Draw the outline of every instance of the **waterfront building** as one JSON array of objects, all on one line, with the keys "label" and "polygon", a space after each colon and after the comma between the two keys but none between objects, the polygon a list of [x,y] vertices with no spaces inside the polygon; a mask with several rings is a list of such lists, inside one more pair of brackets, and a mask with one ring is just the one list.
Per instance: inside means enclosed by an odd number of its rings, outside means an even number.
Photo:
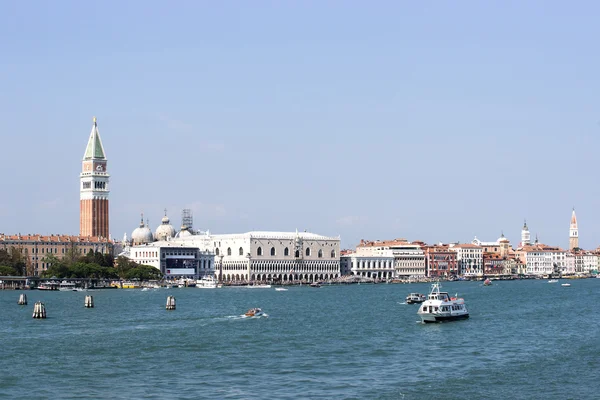
[{"label": "waterfront building", "polygon": [[525,219],[524,224],[524,225],[521,232],[521,242],[519,246],[520,247],[528,246],[531,245],[531,237],[529,229]]},{"label": "waterfront building", "polygon": [[424,246],[426,267],[426,275],[429,277],[437,277],[444,278],[457,276],[459,272],[458,270],[457,253],[458,252],[450,250],[447,245]]},{"label": "waterfront building", "polygon": [[484,270],[483,272],[485,276],[498,276],[506,274],[506,268],[505,264],[506,258],[497,253],[485,252],[483,254],[483,264]]},{"label": "waterfront building", "polygon": [[186,247],[180,244],[169,241],[160,241],[139,245],[135,245],[126,248],[124,252],[120,254],[139,264],[149,265],[159,269],[166,279],[175,279],[186,278],[197,279],[205,276],[214,275],[214,254],[207,250],[202,250],[194,246]]},{"label": "waterfront building", "polygon": [[425,255],[420,243],[411,243],[404,239],[397,239],[389,241],[366,241],[362,240],[356,249],[356,254],[363,256],[393,256],[394,262],[395,278],[404,279],[418,279],[426,276]]},{"label": "waterfront building", "polygon": [[211,234],[207,232],[199,234],[192,234],[172,239],[171,243],[197,247],[202,250],[207,250],[215,255],[215,274],[217,279],[227,282],[286,282],[303,281],[310,282],[338,278],[340,274],[340,237],[329,237],[307,232],[283,232],[253,231],[240,234]]},{"label": "waterfront building", "polygon": [[587,251],[580,250],[578,251],[573,251],[566,254],[566,263],[563,273],[568,274],[586,274],[595,273],[597,270],[598,261],[598,257],[595,253]]},{"label": "waterfront building", "polygon": [[396,275],[394,265],[394,259],[391,250],[383,250],[380,255],[370,255],[358,254],[354,252],[342,255],[340,258],[341,274],[344,275],[351,275],[371,278],[376,279],[393,279]]},{"label": "waterfront building", "polygon": [[449,249],[457,253],[457,259],[460,275],[468,277],[481,276],[483,275],[483,248],[473,244],[450,244]]},{"label": "waterfront building", "polygon": [[566,270],[566,256],[567,252],[559,247],[554,247],[536,242],[534,245],[525,246],[517,250],[516,253],[520,259],[526,266],[526,275],[548,275]]},{"label": "waterfront building", "polygon": [[80,175],[80,236],[99,237],[109,238],[109,175],[107,172],[107,161],[98,129],[96,118],[94,116],[93,124],[82,162],[82,171]]},{"label": "waterfront building", "polygon": [[569,250],[572,251],[575,249],[579,249],[578,232],[578,227],[577,220],[575,212],[575,210],[573,207],[572,214],[570,223],[569,246]]},{"label": "waterfront building", "polygon": [[103,254],[113,254],[113,243],[107,237],[92,237],[61,235],[47,235],[31,234],[23,235],[19,234],[15,235],[10,235],[0,234],[0,249],[10,251],[11,246],[17,249],[24,257],[26,263],[27,275],[32,276],[38,276],[52,265],[45,260],[47,255],[52,255],[59,259],[59,260],[69,256],[77,257],[86,255],[90,251],[99,252]]}]

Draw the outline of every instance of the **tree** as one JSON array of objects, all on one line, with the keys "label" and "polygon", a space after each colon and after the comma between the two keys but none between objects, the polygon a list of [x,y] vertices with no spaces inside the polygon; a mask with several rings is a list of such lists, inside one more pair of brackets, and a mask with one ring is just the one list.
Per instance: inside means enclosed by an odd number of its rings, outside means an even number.
[{"label": "tree", "polygon": [[12,267],[4,265],[0,265],[0,276],[17,276],[17,271]]}]

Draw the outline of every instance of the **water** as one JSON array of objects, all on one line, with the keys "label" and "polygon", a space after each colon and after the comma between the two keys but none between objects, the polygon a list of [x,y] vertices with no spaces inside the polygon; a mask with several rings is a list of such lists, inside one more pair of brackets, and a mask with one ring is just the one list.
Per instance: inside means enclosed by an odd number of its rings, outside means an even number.
[{"label": "water", "polygon": [[[402,304],[409,292],[428,292],[427,284],[326,286],[321,288],[293,287],[288,290],[229,288],[210,290],[201,289],[113,290],[86,292],[28,292],[29,306],[17,306],[19,291],[0,291],[0,335],[1,351],[0,398],[31,398],[192,399],[203,398],[234,399],[493,399],[585,399],[598,398],[600,362],[600,279],[574,280],[569,288],[543,281],[500,281],[487,288],[479,282],[455,282],[443,284],[443,289],[464,298],[471,314],[470,320],[425,325],[418,322],[417,305]],[[47,320],[32,320],[33,303],[38,300],[46,302]],[[245,310],[259,306],[268,314],[267,318],[241,318]],[[178,309],[165,311],[166,296],[175,295]],[[83,308],[85,294],[94,295],[95,309]]]}]

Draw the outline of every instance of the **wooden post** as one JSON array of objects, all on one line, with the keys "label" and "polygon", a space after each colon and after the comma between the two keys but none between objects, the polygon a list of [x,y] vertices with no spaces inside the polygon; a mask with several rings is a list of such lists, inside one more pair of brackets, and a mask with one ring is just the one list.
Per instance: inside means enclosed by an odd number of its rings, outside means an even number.
[{"label": "wooden post", "polygon": [[34,304],[33,318],[44,319],[46,318],[46,313],[45,304],[40,301],[39,301]]},{"label": "wooden post", "polygon": [[173,296],[168,296],[167,298],[166,309],[169,310],[175,310],[176,308],[176,304],[175,297]]},{"label": "wooden post", "polygon": [[27,295],[23,293],[22,295],[21,293],[18,301],[19,306],[20,305],[27,305],[28,301],[27,300]]},{"label": "wooden post", "polygon": [[86,295],[85,297],[84,306],[87,308],[93,308],[94,306],[93,296],[89,295]]}]

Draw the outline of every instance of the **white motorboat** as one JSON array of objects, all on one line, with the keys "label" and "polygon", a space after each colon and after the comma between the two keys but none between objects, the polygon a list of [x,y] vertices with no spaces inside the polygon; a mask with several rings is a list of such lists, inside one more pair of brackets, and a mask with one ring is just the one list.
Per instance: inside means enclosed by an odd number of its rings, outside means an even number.
[{"label": "white motorboat", "polygon": [[569,283],[564,283],[562,284],[561,285],[561,286],[565,287],[569,287],[572,285]]},{"label": "white motorboat", "polygon": [[547,283],[556,283],[559,281],[555,279],[551,279],[547,281],[549,282]]},{"label": "white motorboat", "polygon": [[406,298],[406,303],[409,304],[418,304],[422,303],[426,300],[426,296],[424,294],[416,293],[410,293]]},{"label": "white motorboat", "polygon": [[264,315],[263,311],[259,308],[253,308],[249,310],[245,313],[246,318],[247,317],[258,317]]},{"label": "white motorboat", "polygon": [[442,285],[438,282],[432,284],[431,292],[429,294],[427,298],[421,305],[418,311],[418,313],[423,323],[450,321],[470,318],[469,314],[464,302],[464,299],[456,297],[450,297],[448,293],[440,291]]},{"label": "white motorboat", "polygon": [[287,288],[279,287],[274,290],[279,291],[285,291],[289,290]]},{"label": "white motorboat", "polygon": [[252,285],[248,285],[244,287],[251,288],[271,288],[271,285],[269,284],[254,284]]},{"label": "white motorboat", "polygon": [[196,287],[199,288],[204,288],[213,289],[218,287],[218,281],[212,276],[205,276],[196,281]]},{"label": "white motorboat", "polygon": [[59,291],[84,291],[85,289],[78,287],[77,287],[75,283],[66,281],[62,281],[59,286]]}]

